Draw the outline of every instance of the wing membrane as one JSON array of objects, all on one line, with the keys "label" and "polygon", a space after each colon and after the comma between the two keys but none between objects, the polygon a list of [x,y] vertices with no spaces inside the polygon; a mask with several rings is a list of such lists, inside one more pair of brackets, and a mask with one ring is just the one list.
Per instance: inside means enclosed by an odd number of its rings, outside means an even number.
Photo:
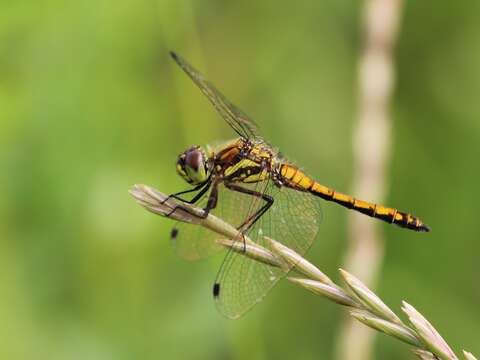
[{"label": "wing membrane", "polygon": [[[318,234],[318,230],[321,220],[321,211],[319,202],[310,194],[286,188],[277,189],[273,184],[267,182],[263,183],[265,193],[274,197],[275,201],[271,208],[247,232],[249,238],[265,248],[271,249],[264,237],[267,236],[284,244],[303,256],[308,250]],[[226,316],[230,318],[238,318],[261,300],[276,283],[288,273],[280,269],[260,263],[230,250],[218,274],[215,287],[217,292],[216,303],[219,310]],[[259,209],[258,203],[249,210]],[[244,199],[241,201],[252,201]]]},{"label": "wing membrane", "polygon": [[[189,261],[196,261],[212,255],[221,250],[221,246],[217,245],[216,241],[219,237],[218,234],[203,227],[195,224],[191,224],[183,222],[177,222],[172,230],[171,235],[172,244],[178,256]],[[195,204],[202,209],[206,206],[210,190]]]},{"label": "wing membrane", "polygon": [[[270,250],[270,246],[265,239],[266,236],[281,242],[303,256],[307,252],[317,235],[322,216],[320,205],[316,198],[307,193],[283,187],[279,189],[268,180],[252,184],[240,184],[245,188],[274,197],[273,206],[250,228],[246,232],[249,238],[260,245]],[[238,318],[261,300],[276,283],[288,273],[280,269],[255,261],[232,250],[229,250],[215,281],[218,293],[215,299],[217,307],[221,313],[230,318]],[[194,224],[178,223],[175,227],[177,233],[173,241],[176,251],[179,256],[188,260],[196,260],[210,255],[224,248],[215,242],[221,238],[219,234]],[[217,207],[211,212],[237,228],[254,214],[266,203],[263,199],[231,190],[220,184]],[[210,193],[206,193],[196,205],[204,207]],[[239,242],[243,239],[233,239]]]},{"label": "wing membrane", "polygon": [[[204,227],[193,224],[178,222],[172,230],[172,243],[178,256],[189,261],[195,261],[209,256],[224,248],[223,246],[217,244],[217,240],[222,239],[220,235]],[[211,211],[211,213],[238,228],[243,223],[250,213],[256,210],[259,205],[254,198],[246,197],[239,193],[230,190],[225,187],[223,183],[220,183],[218,189],[218,200],[217,207]],[[209,190],[195,205],[202,208],[206,206],[211,190]]]},{"label": "wing membrane", "polygon": [[175,61],[194,82],[209,100],[224,119],[233,129],[237,134],[249,140],[260,139],[257,126],[247,115],[228,100],[220,91],[216,89],[214,85],[203,77],[203,75],[190,65],[182,58],[174,52],[171,52],[171,56]]}]

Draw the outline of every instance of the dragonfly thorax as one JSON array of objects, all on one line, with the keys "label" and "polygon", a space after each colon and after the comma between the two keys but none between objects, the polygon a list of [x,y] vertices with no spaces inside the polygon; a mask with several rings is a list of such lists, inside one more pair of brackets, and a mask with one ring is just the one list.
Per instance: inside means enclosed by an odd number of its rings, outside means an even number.
[{"label": "dragonfly thorax", "polygon": [[211,172],[209,164],[208,158],[204,149],[199,146],[192,146],[183,153],[179,155],[177,162],[176,168],[179,175],[187,182],[193,185],[197,185],[205,182],[209,177]]}]

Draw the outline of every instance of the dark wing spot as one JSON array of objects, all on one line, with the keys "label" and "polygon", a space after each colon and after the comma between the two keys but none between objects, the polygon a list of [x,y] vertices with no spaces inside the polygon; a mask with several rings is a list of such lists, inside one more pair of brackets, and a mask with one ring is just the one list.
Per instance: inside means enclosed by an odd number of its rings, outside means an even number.
[{"label": "dark wing spot", "polygon": [[171,238],[172,240],[176,239],[176,238],[178,234],[178,230],[177,228],[173,228],[171,232]]},{"label": "dark wing spot", "polygon": [[170,54],[172,58],[176,61],[178,61],[178,57],[176,53],[172,51],[170,51]]},{"label": "dark wing spot", "polygon": [[213,287],[213,295],[216,299],[219,295],[220,291],[220,285],[219,283],[215,283]]}]

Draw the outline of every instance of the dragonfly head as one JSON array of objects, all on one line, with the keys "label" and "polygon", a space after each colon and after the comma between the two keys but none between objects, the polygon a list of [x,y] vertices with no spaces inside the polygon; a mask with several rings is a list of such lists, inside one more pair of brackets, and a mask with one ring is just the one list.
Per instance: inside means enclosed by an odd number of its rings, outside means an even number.
[{"label": "dragonfly head", "polygon": [[211,171],[209,165],[208,158],[205,151],[199,146],[193,146],[178,156],[176,168],[178,173],[183,179],[192,185],[197,185],[206,181],[210,175]]}]

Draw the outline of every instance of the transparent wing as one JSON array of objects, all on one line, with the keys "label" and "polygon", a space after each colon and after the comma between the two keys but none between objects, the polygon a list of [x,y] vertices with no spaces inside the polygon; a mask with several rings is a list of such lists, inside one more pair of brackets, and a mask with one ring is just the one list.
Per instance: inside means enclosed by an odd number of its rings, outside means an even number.
[{"label": "transparent wing", "polygon": [[[212,255],[222,249],[215,241],[219,238],[218,234],[203,227],[195,224],[191,224],[183,222],[177,222],[171,232],[171,236],[172,244],[177,255],[182,258],[189,261],[195,261]],[[195,205],[201,208],[205,208],[210,192],[209,190]]]},{"label": "transparent wing", "polygon": [[[217,240],[222,239],[220,235],[204,227],[194,224],[190,224],[182,222],[177,222],[171,232],[171,237],[173,246],[178,256],[189,261],[195,261],[212,255],[225,247],[218,245]],[[210,212],[221,219],[238,228],[242,224],[252,210],[251,209],[258,200],[250,197],[244,197],[240,194],[228,189],[221,183],[218,189],[218,198],[217,207]],[[210,193],[210,189],[195,205],[203,209],[206,206]]]},{"label": "transparent wing", "polygon": [[227,99],[221,92],[216,89],[214,85],[207,80],[195,69],[182,58],[172,51],[171,55],[174,60],[195,83],[209,100],[224,119],[233,129],[240,136],[250,140],[256,139],[260,139],[257,125],[250,118]]},{"label": "transparent wing", "polygon": [[[316,198],[307,193],[294,190],[283,187],[279,189],[271,183],[265,182],[260,185],[256,184],[254,188],[258,189],[263,185],[263,191],[274,198],[274,204],[247,232],[248,237],[263,247],[271,249],[263,236],[267,236],[284,244],[303,256],[307,252],[317,235],[322,216],[320,205]],[[288,273],[277,268],[260,263],[233,251],[229,251],[217,277],[215,285],[217,295],[214,297],[219,311],[229,318],[238,318],[261,300],[274,285]],[[251,196],[240,194],[241,202],[251,202]],[[251,206],[249,212],[255,211],[261,204],[256,200],[255,205]]]}]

